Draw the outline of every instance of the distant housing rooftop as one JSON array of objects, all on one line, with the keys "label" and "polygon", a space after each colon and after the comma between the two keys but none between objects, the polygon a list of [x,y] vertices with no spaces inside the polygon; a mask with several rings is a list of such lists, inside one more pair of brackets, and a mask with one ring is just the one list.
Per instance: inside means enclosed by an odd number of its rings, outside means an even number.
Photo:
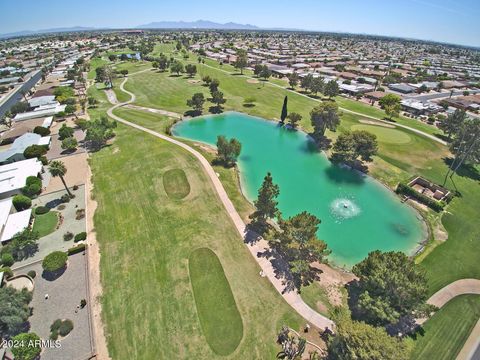
[{"label": "distant housing rooftop", "polygon": [[389,89],[391,89],[391,90],[403,93],[410,93],[415,91],[415,88],[407,84],[402,83],[398,83],[396,84],[392,84],[388,85]]}]

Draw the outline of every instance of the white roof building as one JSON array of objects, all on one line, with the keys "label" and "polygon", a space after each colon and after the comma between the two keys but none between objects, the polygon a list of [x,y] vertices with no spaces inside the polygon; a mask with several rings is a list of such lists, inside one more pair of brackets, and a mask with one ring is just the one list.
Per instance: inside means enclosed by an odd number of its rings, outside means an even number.
[{"label": "white roof building", "polygon": [[30,223],[31,216],[32,210],[28,209],[20,212],[13,212],[12,198],[8,198],[0,201],[0,241],[2,243],[11,239],[18,233],[22,231],[28,227]]},{"label": "white roof building", "polygon": [[55,96],[51,95],[45,95],[47,96],[42,96],[30,99],[28,102],[30,107],[32,108],[36,108],[41,106],[50,105],[54,104],[55,105],[59,103],[55,100]]},{"label": "white roof building", "polygon": [[52,116],[56,114],[65,110],[66,105],[55,105],[57,106],[46,109],[40,110],[36,109],[36,111],[31,111],[23,113],[20,113],[15,116],[13,120],[16,121],[21,121],[30,119],[43,117]]},{"label": "white roof building", "polygon": [[42,171],[42,163],[38,159],[34,158],[0,166],[0,198],[5,198],[20,191],[25,185],[27,177],[32,176],[38,176]]}]

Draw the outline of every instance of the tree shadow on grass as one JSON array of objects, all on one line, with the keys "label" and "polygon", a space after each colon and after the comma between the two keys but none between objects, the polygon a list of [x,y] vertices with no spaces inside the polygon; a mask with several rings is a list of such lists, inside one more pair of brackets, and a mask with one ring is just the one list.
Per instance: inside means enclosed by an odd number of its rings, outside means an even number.
[{"label": "tree shadow on grass", "polygon": [[[471,164],[466,164],[464,163],[459,167],[455,173],[457,175],[461,177],[466,177],[476,181],[480,181],[480,173],[479,169]],[[446,165],[450,167],[451,166],[454,159],[450,157],[446,157],[442,159]]]},{"label": "tree shadow on grass", "polygon": [[213,114],[218,114],[223,113],[223,107],[219,106],[213,106],[209,107],[209,112]]},{"label": "tree shadow on grass", "polygon": [[195,117],[202,115],[202,112],[197,110],[188,110],[184,112],[184,116]]}]

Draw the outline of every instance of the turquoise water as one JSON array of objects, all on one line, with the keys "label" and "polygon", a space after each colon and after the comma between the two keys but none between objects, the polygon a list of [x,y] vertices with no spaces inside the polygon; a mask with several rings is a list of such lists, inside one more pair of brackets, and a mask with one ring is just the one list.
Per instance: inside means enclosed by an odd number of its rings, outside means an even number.
[{"label": "turquoise water", "polygon": [[224,135],[228,138],[235,137],[242,143],[242,151],[238,162],[242,187],[245,196],[252,201],[256,199],[257,192],[267,172],[271,172],[275,183],[280,186],[279,207],[284,217],[291,216],[305,210],[311,212],[321,219],[318,236],[327,243],[332,252],[328,259],[339,266],[350,267],[364,258],[369,252],[377,249],[386,251],[395,250],[411,253],[424,236],[423,224],[414,210],[404,204],[389,190],[372,178],[346,168],[333,165],[324,154],[315,150],[305,133],[298,131],[290,131],[272,122],[238,113],[229,112],[221,115],[203,117],[178,123],[173,130],[175,135],[215,146],[217,135]]}]

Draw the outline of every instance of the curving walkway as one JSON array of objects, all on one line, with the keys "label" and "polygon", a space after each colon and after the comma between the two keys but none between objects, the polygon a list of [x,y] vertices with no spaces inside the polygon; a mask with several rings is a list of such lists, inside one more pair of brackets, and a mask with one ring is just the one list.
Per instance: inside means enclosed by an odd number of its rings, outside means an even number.
[{"label": "curving walkway", "polygon": [[[246,226],[228,196],[210,163],[197,151],[184,143],[167,136],[141,126],[125,120],[112,113],[116,108],[127,105],[135,101],[136,98],[134,94],[124,89],[124,85],[128,79],[128,76],[120,85],[121,90],[130,95],[131,99],[126,102],[116,104],[107,110],[107,115],[121,123],[150,134],[156,137],[174,144],[182,148],[190,153],[198,159],[212,183],[220,199],[241,237],[244,238],[246,231]],[[254,244],[247,244],[248,249],[259,265],[265,275],[289,305],[295,309],[304,319],[320,329],[328,328],[333,330],[334,324],[331,320],[315,311],[306,304],[296,291],[284,292],[285,286],[282,279],[277,278],[273,267],[270,261],[266,258],[257,256],[258,253],[263,253],[268,247],[268,243],[262,239]]]},{"label": "curving walkway", "polygon": [[480,279],[462,279],[453,282],[438,291],[433,295],[429,298],[427,302],[439,308],[443,307],[446,303],[455,297],[460,295],[469,294],[476,294],[480,295]]}]

